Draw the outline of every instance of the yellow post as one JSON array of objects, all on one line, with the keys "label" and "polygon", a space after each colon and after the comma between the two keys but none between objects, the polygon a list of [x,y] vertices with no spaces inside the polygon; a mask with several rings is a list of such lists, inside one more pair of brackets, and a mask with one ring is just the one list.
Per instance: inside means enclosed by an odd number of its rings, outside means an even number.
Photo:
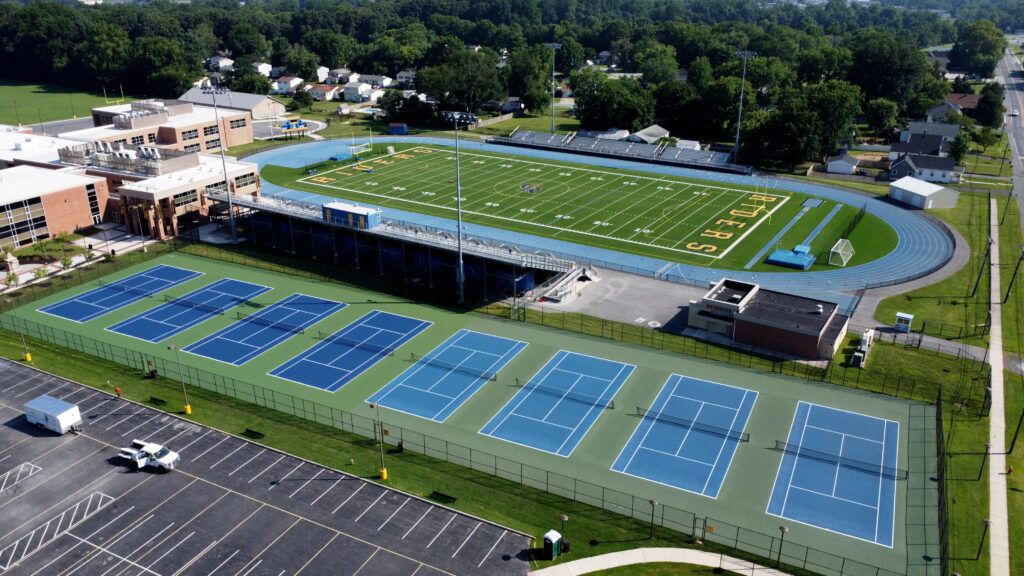
[{"label": "yellow post", "polygon": [[380,479],[385,482],[388,478],[388,473],[387,468],[381,468],[380,471]]},{"label": "yellow post", "polygon": [[32,358],[31,353],[27,352],[26,351],[24,355],[25,361],[30,363],[32,362]]},{"label": "yellow post", "polygon": [[190,405],[186,404],[184,408],[185,408],[185,413],[186,415],[190,415],[192,414],[192,410]]}]

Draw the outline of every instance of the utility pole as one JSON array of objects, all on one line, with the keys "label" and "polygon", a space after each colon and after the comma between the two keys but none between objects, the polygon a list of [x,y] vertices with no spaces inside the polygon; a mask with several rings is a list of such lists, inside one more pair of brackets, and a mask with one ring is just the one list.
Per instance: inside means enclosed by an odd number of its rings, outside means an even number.
[{"label": "utility pole", "polygon": [[746,50],[736,51],[736,56],[742,58],[742,66],[741,89],[739,101],[737,122],[735,138],[735,142],[733,150],[733,162],[737,162],[740,149],[740,136],[743,108],[743,103],[745,92],[745,81],[747,58],[757,56],[756,52]]},{"label": "utility pole", "polygon": [[556,130],[555,119],[555,93],[556,89],[555,70],[555,61],[556,51],[562,47],[561,43],[551,42],[544,45],[552,50],[551,101],[551,133],[554,134]]}]

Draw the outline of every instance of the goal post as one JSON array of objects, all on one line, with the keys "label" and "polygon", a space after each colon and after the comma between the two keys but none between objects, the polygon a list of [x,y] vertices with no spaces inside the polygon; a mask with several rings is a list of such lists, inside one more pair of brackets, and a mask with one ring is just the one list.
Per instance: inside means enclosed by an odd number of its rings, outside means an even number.
[{"label": "goal post", "polygon": [[350,145],[350,153],[354,156],[366,152],[372,152],[372,144],[368,143],[362,143],[364,144]]},{"label": "goal post", "polygon": [[855,253],[852,243],[847,238],[841,238],[831,247],[829,258],[829,265],[845,267]]}]

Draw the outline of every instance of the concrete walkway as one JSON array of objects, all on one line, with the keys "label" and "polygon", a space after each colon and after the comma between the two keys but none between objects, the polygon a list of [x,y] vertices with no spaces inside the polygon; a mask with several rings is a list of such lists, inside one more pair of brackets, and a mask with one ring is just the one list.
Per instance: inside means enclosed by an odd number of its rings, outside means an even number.
[{"label": "concrete walkway", "polygon": [[573,561],[531,572],[531,576],[574,576],[621,566],[658,562],[667,563],[683,563],[724,569],[741,574],[754,576],[783,575],[787,573],[739,559],[700,550],[672,548],[640,548],[631,550],[611,553]]},{"label": "concrete walkway", "polygon": [[990,572],[991,576],[1010,576],[1010,556],[1008,530],[1008,521],[1005,440],[1004,386],[1003,371],[1003,343],[1001,323],[1001,296],[999,252],[999,212],[996,205],[996,200],[992,200],[992,220],[990,225],[991,251],[991,292],[993,296],[991,303],[992,324],[990,333],[991,399],[989,440],[989,483],[990,501],[989,520]]}]

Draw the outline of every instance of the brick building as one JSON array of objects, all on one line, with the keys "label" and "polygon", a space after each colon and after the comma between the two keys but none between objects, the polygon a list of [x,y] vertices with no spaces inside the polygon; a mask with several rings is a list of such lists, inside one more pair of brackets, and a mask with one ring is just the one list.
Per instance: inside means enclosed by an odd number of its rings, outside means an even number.
[{"label": "brick building", "polygon": [[89,176],[79,169],[68,169],[56,170],[26,165],[21,165],[0,170],[0,248],[13,248],[100,223],[107,208],[109,197],[107,182],[104,178]]}]

